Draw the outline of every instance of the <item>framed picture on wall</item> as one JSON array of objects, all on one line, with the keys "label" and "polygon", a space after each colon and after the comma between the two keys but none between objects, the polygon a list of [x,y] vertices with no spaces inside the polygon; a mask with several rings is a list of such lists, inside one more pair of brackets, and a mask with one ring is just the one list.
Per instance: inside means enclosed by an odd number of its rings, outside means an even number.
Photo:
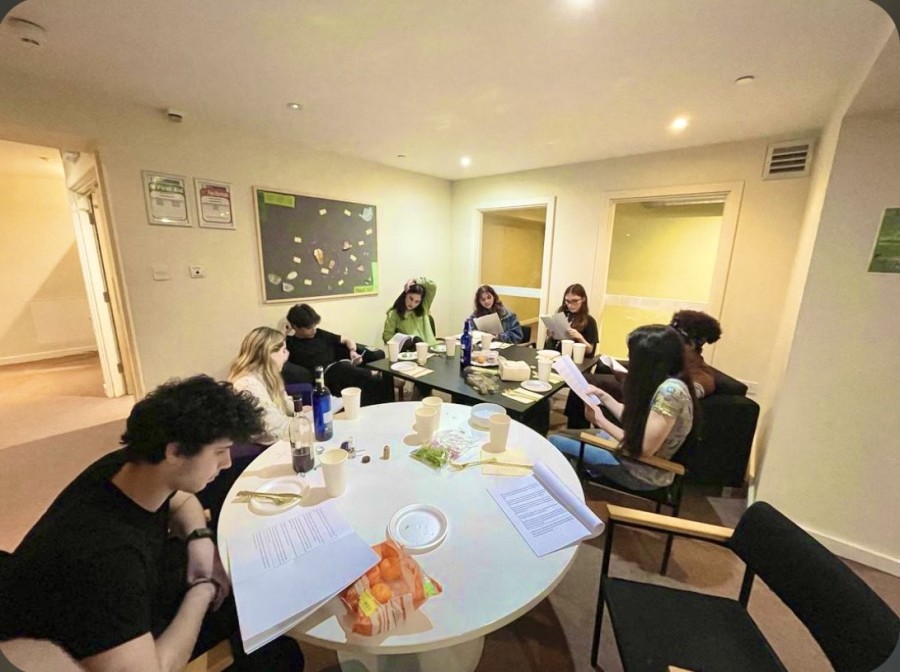
[{"label": "framed picture on wall", "polygon": [[378,293],[377,209],[375,205],[294,194],[281,190],[253,188],[259,239],[259,252],[264,303],[271,303],[351,296],[370,296]]},{"label": "framed picture on wall", "polygon": [[186,177],[148,171],[142,171],[144,196],[149,224],[188,227],[192,226],[187,201]]},{"label": "framed picture on wall", "polygon": [[199,226],[205,228],[226,229],[235,230],[235,225],[233,216],[231,184],[199,178],[194,178],[195,191],[198,213]]}]

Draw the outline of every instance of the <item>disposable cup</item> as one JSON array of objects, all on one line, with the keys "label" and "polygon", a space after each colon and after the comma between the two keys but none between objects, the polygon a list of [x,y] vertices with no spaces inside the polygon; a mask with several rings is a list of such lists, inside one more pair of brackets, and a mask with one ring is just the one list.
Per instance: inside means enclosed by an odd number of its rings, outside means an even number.
[{"label": "disposable cup", "polygon": [[425,342],[420,342],[416,344],[416,361],[420,366],[424,366],[427,362],[429,345]]},{"label": "disposable cup", "polygon": [[547,358],[539,357],[537,360],[537,365],[538,379],[543,382],[548,382],[551,372],[552,360]]},{"label": "disposable cup", "polygon": [[342,494],[346,488],[346,461],[348,458],[348,452],[339,448],[327,450],[319,456],[319,461],[322,466],[326,492],[329,496],[336,497]]},{"label": "disposable cup", "polygon": [[395,342],[388,342],[388,347],[389,359],[391,363],[398,361],[399,357],[400,347],[399,343]]},{"label": "disposable cup", "polygon": [[436,411],[435,432],[440,426],[441,420],[442,400],[440,397],[434,396],[430,396],[422,399],[422,407],[428,408],[432,408]]},{"label": "disposable cup", "polygon": [[573,351],[574,341],[569,339],[565,339],[560,342],[561,344],[561,352],[562,356],[571,356]]},{"label": "disposable cup", "polygon": [[572,359],[575,364],[579,364],[583,363],[585,356],[587,345],[582,343],[575,343],[572,347]]},{"label": "disposable cup", "polygon": [[489,417],[489,423],[490,443],[483,448],[489,452],[493,452],[498,453],[506,450],[511,420],[507,414],[503,413],[495,413]]},{"label": "disposable cup", "polygon": [[347,387],[342,390],[341,395],[344,406],[344,418],[348,420],[355,420],[359,417],[361,393],[361,389],[357,387]]},{"label": "disposable cup", "polygon": [[457,342],[455,338],[450,337],[445,339],[446,350],[446,354],[449,358],[455,356]]},{"label": "disposable cup", "polygon": [[494,337],[491,333],[483,333],[481,337],[482,350],[489,351],[491,346],[491,343]]},{"label": "disposable cup", "polygon": [[437,411],[432,407],[421,406],[415,410],[415,426],[420,443],[426,443],[431,441],[436,430],[437,424]]}]

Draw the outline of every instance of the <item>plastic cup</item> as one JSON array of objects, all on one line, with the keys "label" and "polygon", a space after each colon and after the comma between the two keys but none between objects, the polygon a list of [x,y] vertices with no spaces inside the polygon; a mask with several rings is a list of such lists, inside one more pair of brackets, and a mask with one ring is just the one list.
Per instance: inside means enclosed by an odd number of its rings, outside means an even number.
[{"label": "plastic cup", "polygon": [[387,344],[388,348],[388,353],[390,362],[397,362],[399,358],[400,347],[399,343],[395,342],[390,342]]},{"label": "plastic cup", "polygon": [[418,436],[419,441],[424,444],[431,441],[436,430],[437,424],[437,411],[432,407],[421,406],[415,410],[415,426]]},{"label": "plastic cup", "polygon": [[430,396],[422,399],[422,407],[428,408],[432,408],[436,411],[435,432],[440,426],[441,420],[442,398],[435,396]]},{"label": "plastic cup", "polygon": [[491,333],[482,333],[481,340],[482,350],[486,351],[490,350],[491,344],[494,337]]},{"label": "plastic cup", "polygon": [[537,365],[538,379],[543,382],[549,382],[549,378],[552,370],[552,360],[540,356],[537,360]]},{"label": "plastic cup", "polygon": [[320,463],[322,466],[326,493],[333,498],[343,494],[346,488],[346,467],[345,463],[348,458],[348,452],[339,448],[326,450],[319,458]]},{"label": "plastic cup", "polygon": [[361,389],[357,387],[347,387],[342,390],[341,395],[344,406],[344,418],[348,420],[355,420],[359,417],[361,394]]},{"label": "plastic cup", "polygon": [[561,352],[562,356],[571,356],[573,351],[574,341],[570,339],[565,339],[560,342],[561,344]]},{"label": "plastic cup", "polygon": [[416,344],[416,361],[420,366],[424,366],[426,363],[428,358],[428,354],[429,344],[424,342],[420,342]]},{"label": "plastic cup", "polygon": [[444,338],[446,347],[446,354],[449,358],[455,356],[457,341],[454,337],[449,337],[445,339]]},{"label": "plastic cup", "polygon": [[504,413],[495,413],[489,417],[490,443],[483,448],[489,452],[499,453],[505,451],[507,446],[510,424],[510,417]]},{"label": "plastic cup", "polygon": [[572,347],[572,359],[575,364],[579,364],[583,363],[585,356],[587,345],[582,343],[575,343]]}]

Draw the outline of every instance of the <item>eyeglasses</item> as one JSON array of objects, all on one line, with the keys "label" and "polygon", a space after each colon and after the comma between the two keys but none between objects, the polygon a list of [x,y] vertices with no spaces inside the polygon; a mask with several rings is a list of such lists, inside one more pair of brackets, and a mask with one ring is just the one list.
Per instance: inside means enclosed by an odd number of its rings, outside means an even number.
[{"label": "eyeglasses", "polygon": [[563,300],[566,305],[572,305],[572,304],[576,305],[580,303],[583,299],[580,297],[576,297],[571,299],[567,298]]}]

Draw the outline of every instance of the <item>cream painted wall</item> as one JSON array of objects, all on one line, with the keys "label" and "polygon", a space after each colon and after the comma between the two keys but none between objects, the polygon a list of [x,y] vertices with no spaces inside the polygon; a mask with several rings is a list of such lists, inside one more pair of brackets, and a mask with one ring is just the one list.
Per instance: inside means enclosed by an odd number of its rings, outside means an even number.
[{"label": "cream painted wall", "polygon": [[843,121],[800,309],[793,346],[768,435],[765,457],[759,468],[757,498],[769,501],[840,553],[900,575],[900,529],[890,518],[900,509],[897,481],[900,470],[900,422],[897,368],[900,363],[900,275],[866,272],[884,208],[900,206],[900,115],[892,117],[849,117]]},{"label": "cream painted wall", "polygon": [[[290,124],[303,122],[297,116],[284,120],[284,142],[266,141],[241,129],[213,126],[189,115],[183,124],[172,124],[152,107],[111,105],[88,99],[63,85],[0,78],[0,88],[10,93],[0,98],[0,137],[13,140],[62,137],[76,143],[78,149],[95,148],[99,153],[126,298],[130,308],[137,353],[147,390],[168,378],[202,372],[223,377],[246,331],[261,324],[276,325],[290,304],[262,305],[251,188],[255,185],[377,205],[381,287],[379,296],[321,301],[315,304],[326,328],[352,334],[361,342],[375,344],[387,309],[410,276],[427,275],[438,281],[438,292],[434,310],[438,323],[447,324],[449,272],[449,182],[316,151],[290,143]],[[150,226],[146,221],[140,174],[142,168],[232,182],[237,231]],[[168,265],[172,280],[153,281],[152,265]],[[187,277],[189,264],[204,264],[207,277],[196,281]]]},{"label": "cream painted wall", "polygon": [[0,301],[0,364],[34,360],[96,349],[93,336],[87,300],[63,178],[0,173],[0,285],[3,289],[3,297]]},{"label": "cream painted wall", "polygon": [[[771,138],[620,158],[453,183],[453,248],[456,259],[461,261],[452,308],[454,316],[462,315],[467,305],[469,288],[475,286],[478,270],[472,258],[475,209],[499,202],[510,203],[517,199],[556,196],[555,234],[550,281],[551,304],[556,304],[566,286],[577,281],[591,288],[595,279],[597,236],[607,234],[599,229],[607,203],[605,192],[650,188],[743,181],[744,191],[721,318],[725,334],[715,353],[713,364],[733,375],[765,385],[774,340],[785,299],[785,290],[795,252],[809,186],[809,178],[763,181],[761,177],[766,147]],[[600,307],[595,297],[591,297],[592,312],[598,317]]]}]

